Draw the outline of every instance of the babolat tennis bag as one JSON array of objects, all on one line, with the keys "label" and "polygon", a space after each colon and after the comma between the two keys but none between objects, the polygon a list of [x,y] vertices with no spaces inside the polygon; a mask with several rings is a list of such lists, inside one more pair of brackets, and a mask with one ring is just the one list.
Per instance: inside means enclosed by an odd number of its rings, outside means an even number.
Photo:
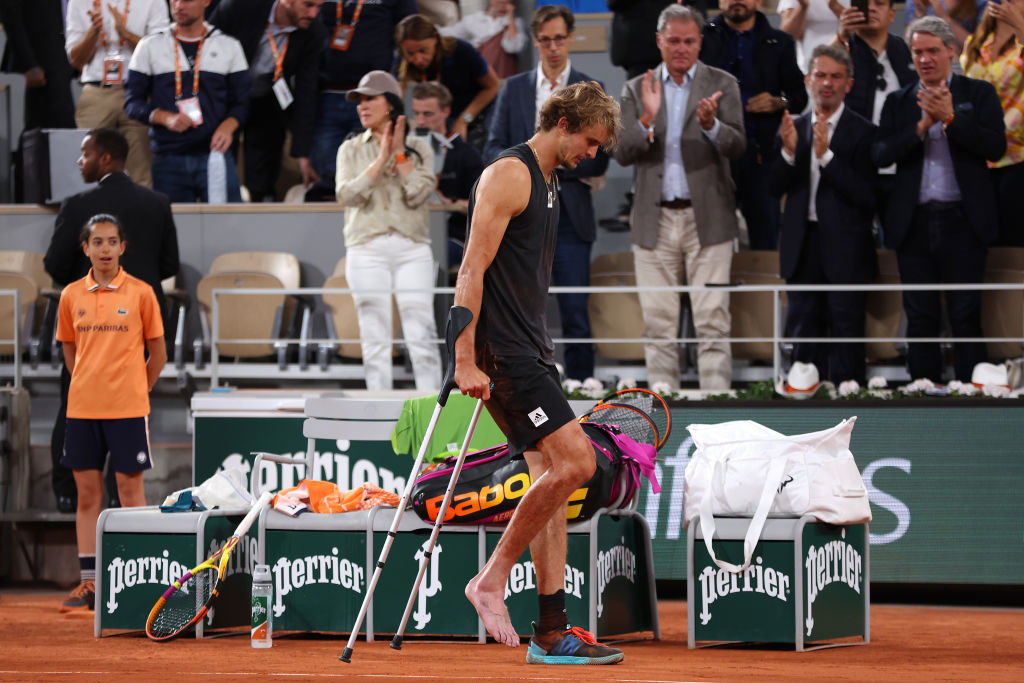
[{"label": "babolat tennis bag", "polygon": [[[654,492],[661,492],[654,472],[655,448],[648,444],[639,444],[612,425],[587,422],[581,424],[594,449],[597,466],[594,476],[570,496],[567,515],[569,522],[589,519],[599,508],[623,508],[629,504],[639,489],[642,475],[650,480]],[[445,519],[445,523],[484,524],[502,523],[510,519],[518,502],[530,487],[531,479],[527,464],[522,457],[512,458],[506,443],[467,455]],[[450,456],[437,468],[419,477],[415,483],[411,497],[413,509],[423,520],[433,523],[443,500],[457,456]]]}]

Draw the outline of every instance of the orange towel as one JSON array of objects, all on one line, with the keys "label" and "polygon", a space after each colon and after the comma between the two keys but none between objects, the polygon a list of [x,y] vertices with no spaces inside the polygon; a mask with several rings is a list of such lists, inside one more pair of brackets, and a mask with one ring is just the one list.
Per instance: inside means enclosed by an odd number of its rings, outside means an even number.
[{"label": "orange towel", "polygon": [[332,482],[303,479],[298,486],[280,491],[271,502],[274,507],[292,515],[298,514],[304,507],[306,511],[321,513],[336,513],[368,509],[378,505],[397,506],[400,500],[399,496],[370,483],[366,483],[348,491],[342,491]]}]

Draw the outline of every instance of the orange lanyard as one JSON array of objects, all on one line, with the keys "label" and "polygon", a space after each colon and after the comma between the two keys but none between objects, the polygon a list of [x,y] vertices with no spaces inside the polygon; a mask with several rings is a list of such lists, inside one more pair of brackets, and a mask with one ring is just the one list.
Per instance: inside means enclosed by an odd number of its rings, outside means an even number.
[{"label": "orange lanyard", "polygon": [[273,80],[275,82],[280,79],[283,69],[283,64],[288,48],[291,35],[285,34],[283,47],[279,51],[275,39],[270,30],[270,25],[268,21],[266,31],[269,44],[275,64]]},{"label": "orange lanyard", "polygon": [[[172,34],[174,40],[175,60],[175,101],[180,100],[182,96],[182,83],[180,61],[180,55],[183,49],[178,43],[176,32]],[[192,85],[192,97],[196,97],[198,92],[200,73],[199,69],[201,52],[206,36],[205,34],[199,41],[194,62]]]},{"label": "orange lanyard", "polygon": [[[131,0],[126,0],[123,16],[123,20],[127,26]],[[108,46],[108,42],[105,30],[101,30],[100,35],[101,44],[105,50]],[[100,0],[94,0],[93,5],[93,10],[97,12],[101,12],[101,4]],[[124,40],[119,35],[119,47],[124,45]]]},{"label": "orange lanyard", "polygon": [[[354,29],[359,20],[364,3],[364,0],[359,0],[353,15],[350,26]],[[344,0],[338,0],[336,4],[336,25],[341,25],[342,19],[342,7]]]}]

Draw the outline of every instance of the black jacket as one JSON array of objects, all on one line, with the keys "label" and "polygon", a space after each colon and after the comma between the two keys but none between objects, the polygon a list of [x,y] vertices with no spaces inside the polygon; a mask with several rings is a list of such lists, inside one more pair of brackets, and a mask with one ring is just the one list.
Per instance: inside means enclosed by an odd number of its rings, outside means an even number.
[{"label": "black jacket", "polygon": [[[775,96],[785,95],[788,100],[788,110],[795,115],[804,110],[808,100],[803,75],[797,63],[795,41],[789,34],[773,28],[764,14],[758,12],[753,29],[754,37],[753,53],[755,81],[751,89],[754,94],[768,92]],[[700,56],[700,61],[738,76],[738,70],[731,68],[729,52],[729,29],[725,22],[724,16],[720,14],[705,25]],[[781,111],[776,113],[762,114],[744,113],[748,129],[748,145],[755,144],[764,152],[771,152],[782,117]],[[741,81],[741,91],[747,89]]]},{"label": "black jacket", "polygon": [[628,69],[634,65],[644,65],[648,68],[654,68],[661,60],[661,55],[655,40],[658,16],[667,5],[673,4],[674,0],[606,0],[607,8],[614,13],[611,26],[611,35],[610,56],[612,64]]},{"label": "black jacket", "polygon": [[[473,186],[483,171],[484,165],[482,157],[476,149],[459,137],[452,139],[452,148],[447,151],[442,169],[438,179],[438,191],[449,199],[469,199]],[[465,240],[467,214],[452,211],[448,216],[448,237]]]},{"label": "black jacket", "polygon": [[1,68],[3,72],[22,73],[34,67],[42,67],[48,79],[69,79],[73,73],[64,48],[65,39],[61,0],[1,0],[0,5],[0,20],[4,25],[6,40]]},{"label": "black jacket", "polygon": [[125,173],[111,173],[102,179],[96,187],[66,198],[57,215],[54,233],[44,259],[44,267],[57,284],[64,286],[86,275],[91,264],[83,252],[79,235],[87,220],[98,213],[114,214],[123,224],[127,246],[121,262],[127,272],[152,286],[163,311],[165,307],[161,281],[178,273],[179,259],[176,229],[167,196],[134,183]]},{"label": "black jacket", "polygon": [[[850,37],[849,52],[854,65],[854,81],[853,86],[845,98],[845,105],[871,121],[874,112],[875,98],[879,93],[876,85],[877,79],[877,62],[874,50],[855,33]],[[906,44],[900,37],[889,34],[886,49],[887,58],[897,77],[898,85],[903,87],[918,79],[912,63],[912,56]]]},{"label": "black jacket", "polygon": [[[318,101],[318,68],[323,53],[326,47],[327,33],[325,26],[318,19],[313,21],[308,29],[298,29],[291,33],[283,66],[283,74],[295,99],[288,110],[289,125],[292,135],[291,156],[296,157],[308,157],[310,150],[317,117]],[[267,19],[275,0],[221,0],[210,16],[209,22],[241,43],[246,59],[251,65],[267,26]],[[272,93],[267,96],[276,99]]]},{"label": "black jacket", "polygon": [[[999,160],[1006,151],[1006,139],[1003,110],[995,88],[988,82],[953,74],[949,88],[953,98],[954,118],[945,131],[964,210],[975,233],[983,243],[988,244],[996,238],[998,231],[994,188],[986,162]],[[884,219],[887,246],[898,249],[910,229],[920,191],[923,170],[924,142],[916,133],[916,126],[921,117],[921,111],[917,103],[917,81],[889,95],[883,108],[878,137],[872,148],[873,160],[880,168],[897,163],[895,184]]]},{"label": "black jacket", "polygon": [[[874,214],[874,186],[877,172],[871,158],[871,146],[875,139],[876,127],[869,121],[846,106],[839,119],[829,144],[834,156],[821,171],[816,197],[810,197],[810,167],[813,150],[812,115],[808,113],[796,118],[794,122],[798,135],[794,165],[789,165],[779,153],[773,162],[770,184],[773,195],[787,195],[782,221],[780,252],[780,274],[787,280],[793,275],[801,258],[821,258],[824,271],[832,283],[869,283],[877,272],[877,258],[872,235],[872,222]],[[810,200],[814,201],[822,243],[829,245],[825,253],[818,255],[802,254]]]}]

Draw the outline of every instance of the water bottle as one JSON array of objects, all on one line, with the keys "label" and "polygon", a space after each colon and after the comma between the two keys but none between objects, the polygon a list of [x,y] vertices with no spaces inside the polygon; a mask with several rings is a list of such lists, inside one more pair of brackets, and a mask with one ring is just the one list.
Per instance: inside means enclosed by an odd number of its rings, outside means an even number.
[{"label": "water bottle", "polygon": [[227,176],[225,155],[221,152],[211,151],[208,156],[207,171],[208,203],[215,204],[227,203]]},{"label": "water bottle", "polygon": [[252,576],[251,605],[251,647],[256,648],[268,648],[272,646],[272,619],[271,615],[272,595],[273,588],[269,566],[265,564],[257,564],[254,569]]}]

